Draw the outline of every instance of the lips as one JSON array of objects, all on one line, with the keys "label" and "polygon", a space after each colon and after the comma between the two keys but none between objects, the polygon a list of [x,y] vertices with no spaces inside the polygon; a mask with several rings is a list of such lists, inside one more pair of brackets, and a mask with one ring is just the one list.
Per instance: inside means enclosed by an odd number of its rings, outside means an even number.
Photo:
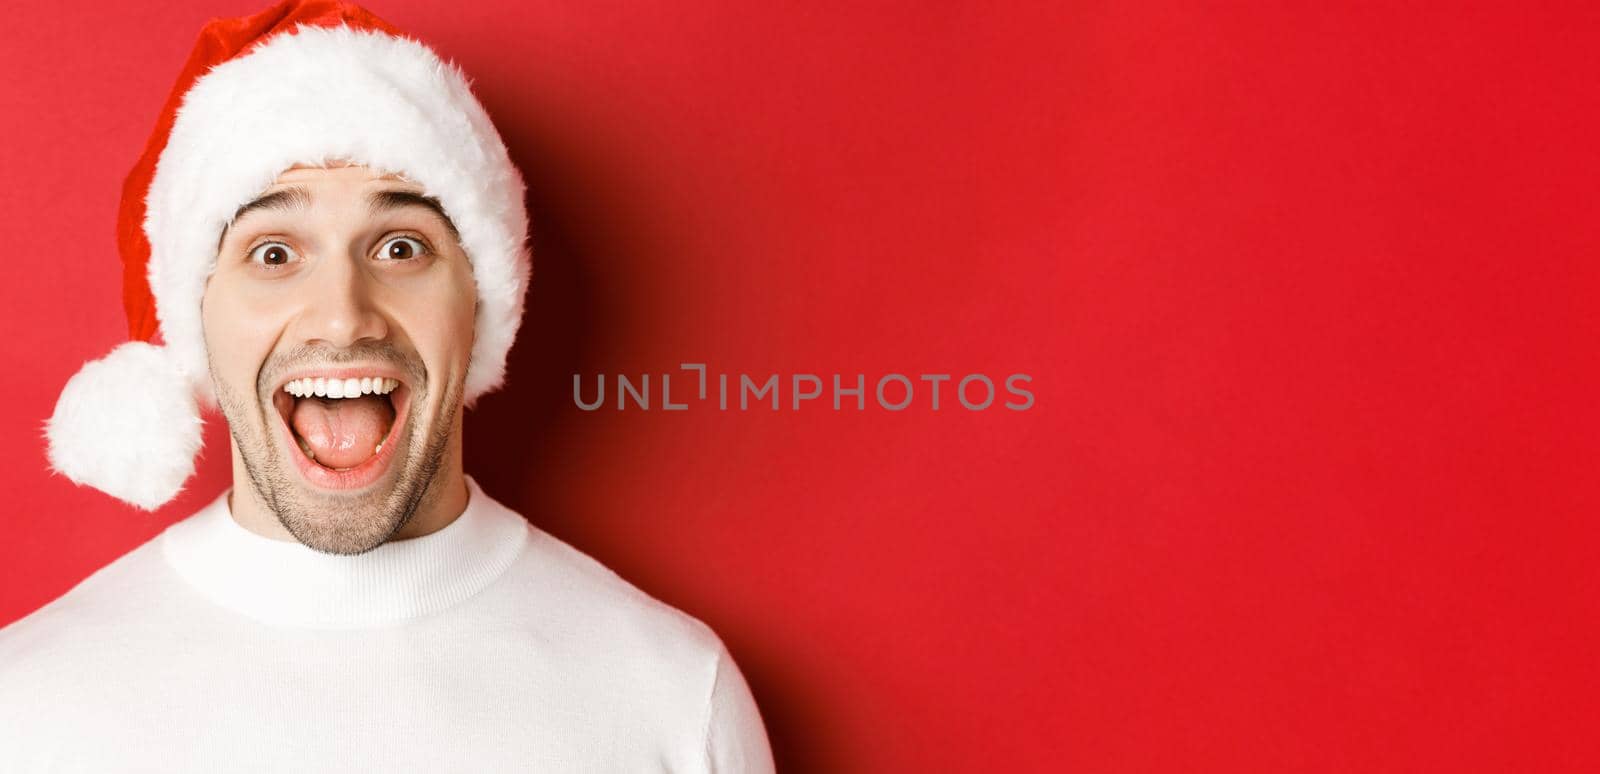
[{"label": "lips", "polygon": [[[317,424],[315,420],[307,421],[305,414],[339,413],[338,399],[319,397],[297,388],[306,382],[290,379],[297,394],[290,394],[282,384],[275,392],[273,400],[276,430],[282,449],[305,481],[315,487],[331,490],[358,490],[372,485],[385,475],[404,440],[404,429],[409,419],[410,387],[402,378],[380,373],[379,378],[389,378],[399,383],[385,395],[368,395],[359,401],[388,401],[393,415],[371,455],[346,450],[334,455],[324,444],[324,461],[319,463],[306,449],[311,445],[295,431],[296,415],[300,416],[299,425]],[[322,372],[331,382],[357,375],[347,369],[330,372]],[[330,464],[336,459],[360,460],[346,468]],[[315,402],[322,405],[298,406],[305,402]],[[370,375],[372,370],[361,372]]]}]

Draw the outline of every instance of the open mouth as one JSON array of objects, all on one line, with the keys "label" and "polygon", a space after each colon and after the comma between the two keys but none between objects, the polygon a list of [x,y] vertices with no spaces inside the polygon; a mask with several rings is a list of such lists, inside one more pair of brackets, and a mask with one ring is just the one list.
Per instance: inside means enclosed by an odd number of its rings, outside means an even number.
[{"label": "open mouth", "polygon": [[272,402],[280,419],[279,433],[297,469],[311,484],[330,489],[350,489],[363,487],[377,480],[387,469],[402,438],[401,429],[407,418],[409,386],[395,374],[371,370],[336,369],[328,372],[295,377],[278,386]]}]

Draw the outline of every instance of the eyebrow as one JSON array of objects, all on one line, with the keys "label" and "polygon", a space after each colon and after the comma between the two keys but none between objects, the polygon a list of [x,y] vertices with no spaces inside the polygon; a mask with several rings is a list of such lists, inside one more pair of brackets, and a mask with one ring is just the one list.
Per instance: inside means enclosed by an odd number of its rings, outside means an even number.
[{"label": "eyebrow", "polygon": [[261,196],[239,207],[230,220],[230,225],[248,213],[259,210],[273,210],[287,212],[309,208],[312,200],[307,190],[301,187],[290,187]]},{"label": "eyebrow", "polygon": [[448,228],[452,235],[459,241],[460,235],[454,223],[446,214],[439,200],[434,197],[407,191],[391,190],[382,190],[369,194],[369,214],[376,216],[389,211],[413,207],[421,207],[432,211]]},{"label": "eyebrow", "polygon": [[[371,193],[368,198],[369,212],[373,216],[410,207],[421,207],[431,211],[446,225],[452,236],[459,240],[460,235],[455,225],[445,212],[439,200],[434,197],[407,191],[393,190],[383,190]],[[229,221],[228,228],[246,214],[257,211],[269,211],[290,212],[307,209],[311,206],[311,196],[305,188],[296,186],[283,189],[263,195],[239,207]]]}]

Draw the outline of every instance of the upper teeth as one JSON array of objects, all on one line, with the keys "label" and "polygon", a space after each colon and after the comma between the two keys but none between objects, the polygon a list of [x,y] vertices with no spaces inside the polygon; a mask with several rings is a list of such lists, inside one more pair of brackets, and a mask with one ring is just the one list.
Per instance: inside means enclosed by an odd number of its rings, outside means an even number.
[{"label": "upper teeth", "polygon": [[398,380],[384,377],[374,377],[335,379],[319,377],[308,377],[290,381],[284,385],[284,390],[297,397],[355,398],[365,394],[387,394],[399,385]]}]

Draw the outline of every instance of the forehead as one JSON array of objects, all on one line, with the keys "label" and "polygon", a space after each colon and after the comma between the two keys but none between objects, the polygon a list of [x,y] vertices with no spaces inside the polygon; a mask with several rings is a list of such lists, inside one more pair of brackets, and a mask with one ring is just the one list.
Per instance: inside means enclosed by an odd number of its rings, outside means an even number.
[{"label": "forehead", "polygon": [[419,185],[400,174],[378,170],[362,165],[336,162],[326,166],[296,165],[280,173],[271,187],[325,183],[360,184],[369,183],[390,185],[398,188],[421,189]]},{"label": "forehead", "polygon": [[[242,221],[252,222],[271,213],[299,219],[320,208],[324,217],[349,218],[358,202],[365,202],[365,213],[371,217],[404,210],[425,210],[444,225],[451,236],[459,240],[459,232],[437,198],[425,194],[421,185],[400,174],[379,171],[362,165],[337,164],[328,166],[297,165],[286,170],[254,200],[240,206],[223,230],[222,240],[235,231],[234,226]],[[333,204],[331,209],[317,205],[319,201]]]}]

